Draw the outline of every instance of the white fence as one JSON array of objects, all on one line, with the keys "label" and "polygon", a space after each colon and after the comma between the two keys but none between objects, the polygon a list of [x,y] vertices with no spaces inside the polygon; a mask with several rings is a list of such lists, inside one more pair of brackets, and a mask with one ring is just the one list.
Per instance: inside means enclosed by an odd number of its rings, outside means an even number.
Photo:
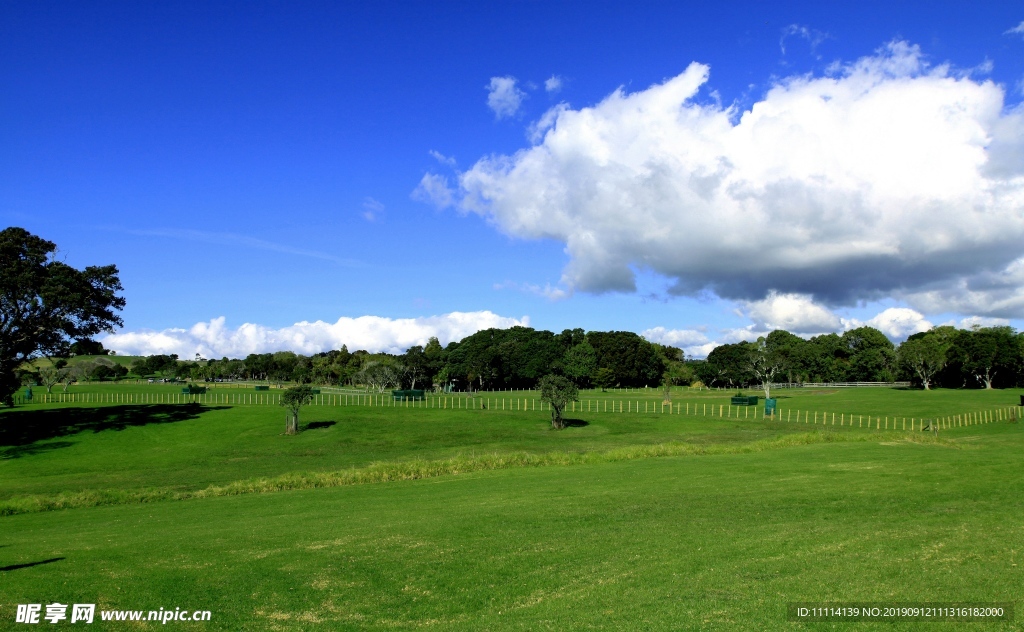
[{"label": "white fence", "polygon": [[841,388],[864,387],[887,387],[891,388],[902,387],[911,387],[911,382],[827,382],[823,383],[811,382],[804,382],[802,383],[772,383],[770,388]]}]

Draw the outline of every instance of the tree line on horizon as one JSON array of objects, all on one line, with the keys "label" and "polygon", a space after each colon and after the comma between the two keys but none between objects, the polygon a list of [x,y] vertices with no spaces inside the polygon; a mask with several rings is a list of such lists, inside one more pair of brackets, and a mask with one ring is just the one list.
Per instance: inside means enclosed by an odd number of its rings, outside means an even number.
[{"label": "tree line on horizon", "polygon": [[783,330],[776,330],[753,342],[743,342],[716,347],[703,362],[694,366],[696,375],[705,385],[739,387],[769,382],[883,382],[906,381],[923,388],[1004,388],[1024,385],[1024,333],[1019,333],[1009,326],[958,328],[951,326],[941,326],[909,336],[902,344],[894,345],[882,332],[870,327],[861,327],[839,334],[831,333],[805,339]]},{"label": "tree line on horizon", "polygon": [[[435,337],[400,354],[341,349],[306,356],[286,351],[204,361],[182,361],[175,355],[154,355],[135,359],[128,368],[100,356],[82,364],[41,370],[36,380],[46,386],[78,380],[118,380],[128,375],[200,381],[245,380],[306,384],[358,386],[381,393],[390,388],[476,390],[531,389],[546,375],[563,375],[580,388],[644,387],[689,385],[727,388],[764,387],[774,383],[908,381],[924,388],[1005,388],[1024,384],[1024,336],[1009,327],[959,329],[946,325],[913,335],[897,346],[877,329],[866,327],[804,339],[784,330],[776,330],[759,339],[718,346],[703,360],[687,359],[682,349],[649,341],[632,332],[568,330],[557,333],[518,326],[507,329],[486,329],[443,347]],[[106,353],[98,343],[79,345],[76,350],[89,354]]]}]

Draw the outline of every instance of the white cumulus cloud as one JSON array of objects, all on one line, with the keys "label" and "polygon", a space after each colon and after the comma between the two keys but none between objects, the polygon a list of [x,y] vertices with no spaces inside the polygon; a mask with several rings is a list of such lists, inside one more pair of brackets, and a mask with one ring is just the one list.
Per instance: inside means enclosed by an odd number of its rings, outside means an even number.
[{"label": "white cumulus cloud", "polygon": [[[836,306],[894,296],[918,310],[1012,317],[1024,317],[1024,194],[1024,109],[1005,109],[1003,86],[940,66],[930,67],[918,47],[897,41],[856,62],[834,66],[826,76],[795,76],[779,80],[747,112],[696,98],[709,79],[710,67],[694,62],[682,74],[634,94],[619,89],[594,106],[576,109],[560,104],[532,126],[534,143],[511,155],[486,156],[460,175],[450,200],[464,211],[483,214],[509,235],[562,240],[569,258],[560,286],[589,292],[634,291],[636,270],[649,270],[674,280],[671,291],[681,296],[710,291],[724,298],[755,303],[776,292],[773,304],[756,311],[766,322],[788,323],[783,297],[799,294],[821,304]],[[497,95],[515,87],[508,79],[495,85]],[[828,321],[820,311],[810,320]]]},{"label": "white cumulus cloud", "polygon": [[[925,319],[924,315],[914,309],[899,307],[893,307],[885,310],[863,323],[880,331],[895,342],[902,341],[912,334],[927,331],[933,327],[932,323]],[[851,320],[846,322],[846,329],[852,329],[862,324],[858,321]]]},{"label": "white cumulus cloud", "polygon": [[497,119],[507,118],[515,115],[526,95],[523,91],[518,88],[516,78],[509,76],[503,77],[492,77],[489,84],[486,88],[488,92],[487,104],[489,108],[493,110]]},{"label": "white cumulus cloud", "polygon": [[553,75],[545,81],[544,86],[546,91],[550,93],[555,93],[560,91],[563,85],[563,81],[561,77],[556,75]]},{"label": "white cumulus cloud", "polygon": [[772,290],[764,300],[745,303],[746,315],[754,321],[754,331],[771,331],[777,329],[783,329],[795,334],[816,334],[835,331],[841,329],[842,325],[841,319],[829,309],[814,302],[809,296],[797,294],[781,294]]},{"label": "white cumulus cloud", "polygon": [[208,322],[197,323],[188,329],[174,328],[161,331],[136,331],[111,334],[101,341],[104,346],[124,355],[146,355],[175,353],[184,358],[200,354],[205,357],[244,357],[251,353],[265,353],[286,350],[306,354],[322,352],[348,345],[349,350],[364,349],[371,352],[402,353],[412,345],[425,345],[431,336],[436,336],[443,345],[463,338],[483,329],[529,325],[529,317],[513,318],[500,316],[489,311],[456,312],[430,317],[395,319],[375,316],[343,317],[334,323],[301,321],[290,326],[277,329],[247,322],[234,330],[226,326],[224,317],[215,318]]},{"label": "white cumulus cloud", "polygon": [[641,336],[651,342],[682,348],[687,358],[705,358],[719,343],[709,340],[705,333],[699,330],[691,329],[669,329],[660,326],[642,331]]}]

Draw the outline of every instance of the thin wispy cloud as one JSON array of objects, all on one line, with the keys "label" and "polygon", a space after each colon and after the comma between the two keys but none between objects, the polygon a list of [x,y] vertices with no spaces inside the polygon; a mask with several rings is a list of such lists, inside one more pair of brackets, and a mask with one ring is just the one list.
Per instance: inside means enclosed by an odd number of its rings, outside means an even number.
[{"label": "thin wispy cloud", "polygon": [[1015,27],[1014,27],[1004,32],[1004,35],[1019,35],[1024,36],[1024,21],[1020,21],[1022,22]]},{"label": "thin wispy cloud", "polygon": [[447,156],[435,150],[431,150],[427,153],[432,157],[440,163],[448,166],[454,168],[456,167],[456,162],[455,157]]},{"label": "thin wispy cloud", "polygon": [[366,197],[362,204],[362,216],[368,221],[374,222],[381,217],[385,209],[385,205],[372,197]]},{"label": "thin wispy cloud", "polygon": [[566,289],[557,287],[547,283],[543,286],[527,283],[520,283],[512,281],[508,281],[501,283],[496,283],[492,286],[497,290],[514,289],[526,293],[540,296],[552,301],[562,300],[572,296],[572,292]]},{"label": "thin wispy cloud", "polygon": [[139,236],[160,237],[218,245],[236,246],[328,261],[347,267],[366,267],[366,263],[356,260],[342,257],[319,251],[300,248],[243,235],[232,233],[221,233],[202,231],[191,229],[118,229],[123,232]]},{"label": "thin wispy cloud", "polygon": [[823,42],[830,38],[829,34],[803,25],[792,24],[782,29],[779,43],[782,54],[786,55],[786,39],[792,37],[798,37],[804,39],[809,43],[812,54],[820,58],[817,54],[817,47]]}]

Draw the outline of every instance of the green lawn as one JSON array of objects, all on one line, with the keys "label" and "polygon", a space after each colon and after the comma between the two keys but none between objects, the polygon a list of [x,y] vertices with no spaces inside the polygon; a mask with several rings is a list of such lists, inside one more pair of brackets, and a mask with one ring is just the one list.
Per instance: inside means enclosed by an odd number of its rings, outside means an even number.
[{"label": "green lawn", "polygon": [[[428,629],[444,630],[918,629],[922,624],[795,624],[784,620],[787,601],[1023,601],[1024,491],[1022,423],[997,423],[944,430],[938,435],[813,426],[806,445],[786,445],[786,437],[809,432],[804,424],[650,414],[579,414],[564,432],[549,431],[546,413],[358,407],[308,407],[302,421],[313,426],[296,437],[282,436],[284,413],[276,406],[29,405],[0,413],[0,499],[95,489],[194,489],[246,479],[455,457],[469,460],[480,454],[598,454],[640,446],[681,445],[707,448],[707,454],[597,460],[431,476],[418,480],[69,509],[0,517],[0,629],[12,627],[17,603],[97,603],[99,608],[211,610],[210,623],[168,623],[193,629],[255,630]],[[862,409],[902,402],[919,410],[941,405],[973,411],[1002,404],[1017,392],[943,391],[928,393],[859,388],[801,398],[841,398]],[[1020,629],[1015,623],[984,624],[984,629]],[[119,623],[108,629],[160,625]],[[951,629],[955,624],[931,624],[927,629]]]},{"label": "green lawn", "polygon": [[752,422],[654,414],[571,414],[572,425],[559,433],[550,430],[549,412],[533,412],[310,406],[303,409],[301,420],[309,429],[294,437],[283,436],[285,411],[277,406],[176,405],[27,406],[0,414],[0,500],[26,494],[43,494],[90,489],[157,487],[196,489],[252,477],[273,476],[293,471],[320,471],[363,466],[379,461],[444,458],[508,452],[594,451],[683,440],[695,443],[747,442],[805,430],[805,425]]},{"label": "green lawn", "polygon": [[[0,560],[7,566],[46,562],[5,572],[0,611],[11,622],[16,603],[97,603],[106,608],[149,609],[180,607],[213,611],[212,621],[189,629],[272,630],[332,629],[548,630],[829,629],[836,626],[788,624],[783,618],[788,601],[1021,601],[1024,551],[1024,483],[1018,459],[1024,440],[1018,426],[987,427],[960,438],[958,447],[892,443],[825,444],[738,455],[646,459],[607,464],[499,471],[410,482],[29,514],[0,519]],[[857,625],[855,629],[913,629],[913,625]],[[1011,624],[995,624],[984,629],[1017,629]]]}]

